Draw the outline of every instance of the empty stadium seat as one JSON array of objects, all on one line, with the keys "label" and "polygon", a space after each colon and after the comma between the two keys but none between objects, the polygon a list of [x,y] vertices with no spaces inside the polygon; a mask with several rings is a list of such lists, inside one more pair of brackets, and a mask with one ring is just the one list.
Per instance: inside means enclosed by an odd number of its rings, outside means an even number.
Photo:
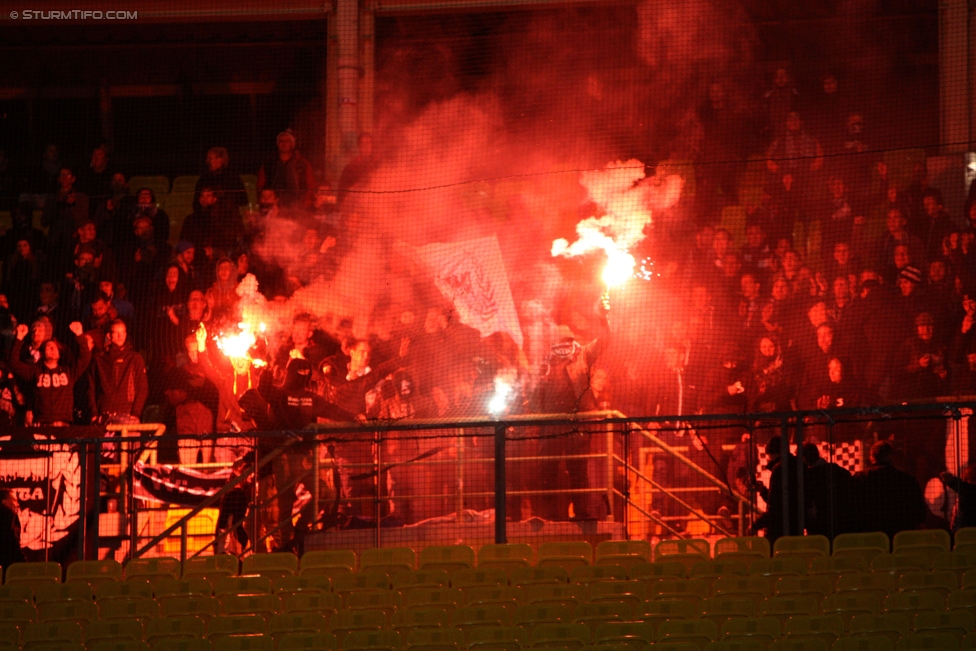
[{"label": "empty stadium seat", "polygon": [[369,630],[379,630],[387,627],[389,622],[387,616],[383,611],[371,610],[360,610],[356,611],[340,611],[333,618],[331,622],[332,633],[336,636],[340,643],[347,634],[354,631]]},{"label": "empty stadium seat", "polygon": [[823,596],[834,593],[834,577],[827,575],[813,575],[811,576],[792,576],[780,577],[776,579],[773,585],[773,595],[783,595],[803,593],[818,593]]},{"label": "empty stadium seat", "polygon": [[213,651],[273,651],[274,647],[272,638],[262,635],[257,634],[253,635],[238,635],[220,636],[212,641],[212,645]]},{"label": "empty stadium seat", "polygon": [[826,536],[818,535],[811,536],[785,536],[777,538],[773,547],[773,556],[794,555],[799,556],[811,561],[815,558],[829,556],[831,547],[830,541]]},{"label": "empty stadium seat", "polygon": [[904,613],[897,612],[893,613],[869,614],[864,613],[852,615],[848,624],[848,629],[851,634],[866,635],[882,635],[888,637],[894,642],[903,635],[907,634],[911,629],[910,618]]},{"label": "empty stadium seat", "polygon": [[488,603],[460,607],[453,612],[453,622],[455,627],[464,628],[491,626],[508,626],[511,621],[511,612],[502,605]]},{"label": "empty stadium seat", "polygon": [[633,607],[647,600],[648,592],[646,585],[638,581],[609,581],[592,583],[587,589],[587,597],[590,603],[625,603]]},{"label": "empty stadium seat", "polygon": [[255,574],[273,579],[281,576],[296,575],[299,569],[299,560],[296,555],[289,553],[266,553],[262,554],[252,554],[244,559],[241,566],[241,575],[248,575]]},{"label": "empty stadium seat", "polygon": [[321,632],[312,634],[306,633],[285,633],[278,640],[278,651],[337,651],[338,643],[334,635],[328,632]]},{"label": "empty stadium seat", "polygon": [[272,589],[275,594],[279,594],[302,592],[327,593],[332,592],[332,581],[328,576],[320,575],[292,576],[286,575],[273,580]]},{"label": "empty stadium seat", "polygon": [[391,587],[391,582],[388,574],[382,572],[370,571],[353,574],[345,574],[337,576],[333,579],[333,592],[343,595],[354,591],[373,590],[389,590]]},{"label": "empty stadium seat", "polygon": [[300,575],[317,574],[333,577],[338,574],[352,573],[356,570],[357,560],[354,552],[346,550],[310,551],[303,554],[300,560]]},{"label": "empty stadium seat", "polygon": [[229,554],[215,554],[211,556],[200,556],[189,559],[184,563],[182,578],[206,578],[212,580],[222,577],[238,575],[239,567],[239,561],[236,556]]},{"label": "empty stadium seat", "polygon": [[162,615],[166,617],[185,616],[197,616],[208,619],[219,614],[219,602],[215,597],[199,596],[173,596],[164,598],[158,598]]},{"label": "empty stadium seat", "polygon": [[650,586],[651,597],[655,600],[690,600],[696,603],[708,596],[710,589],[709,582],[699,579],[661,579]]},{"label": "empty stadium seat", "polygon": [[106,620],[124,618],[146,620],[159,616],[159,604],[155,599],[148,597],[129,596],[131,597],[119,597],[103,599],[97,603],[101,619]]},{"label": "empty stadium seat", "polygon": [[228,595],[249,595],[272,594],[273,590],[273,585],[270,578],[262,576],[227,576],[217,578],[213,583],[215,596]]},{"label": "empty stadium seat", "polygon": [[143,625],[138,619],[117,619],[108,621],[98,620],[90,623],[85,633],[86,638],[86,642],[90,643],[96,640],[105,639],[130,639],[139,641],[143,641],[144,631]]},{"label": "empty stadium seat", "polygon": [[537,567],[558,566],[565,568],[570,573],[574,568],[585,565],[593,565],[593,548],[588,542],[579,541],[577,542],[544,542],[539,545]]},{"label": "empty stadium seat", "polygon": [[929,556],[923,553],[906,550],[899,553],[893,554],[879,554],[870,559],[869,565],[870,571],[874,572],[885,571],[892,573],[897,573],[909,570],[921,570],[925,571],[929,570],[932,562],[930,559],[934,559],[935,555]]},{"label": "empty stadium seat", "polygon": [[749,571],[748,565],[744,561],[734,560],[711,560],[707,561],[698,561],[690,568],[690,577],[697,579],[712,579],[725,576],[747,576]]},{"label": "empty stadium seat", "polygon": [[624,566],[610,565],[581,565],[572,570],[570,576],[570,582],[585,584],[596,582],[627,580],[627,570]]},{"label": "empty stadium seat", "polygon": [[196,615],[181,616],[163,617],[149,621],[146,625],[146,641],[150,642],[151,646],[155,647],[154,639],[161,638],[199,638],[206,635],[206,620]]},{"label": "empty stadium seat", "polygon": [[564,623],[558,624],[542,624],[534,628],[530,635],[530,641],[533,646],[557,646],[561,648],[575,649],[588,645],[590,636],[590,629],[582,624]]},{"label": "empty stadium seat", "polygon": [[479,651],[483,649],[490,649],[494,651],[520,651],[528,641],[527,631],[523,627],[517,626],[475,626],[465,631],[465,641],[470,651]]},{"label": "empty stadium seat", "polygon": [[401,632],[401,637],[404,641],[403,646],[404,651],[452,651],[463,648],[464,638],[462,631],[447,627],[442,629],[423,628],[411,630],[405,637]]},{"label": "empty stadium seat", "polygon": [[390,630],[368,631],[351,631],[340,643],[341,651],[400,651],[401,642],[399,633]]},{"label": "empty stadium seat", "polygon": [[530,626],[545,623],[563,623],[572,621],[573,617],[573,609],[567,606],[553,605],[521,605],[516,608],[512,618],[513,625],[520,626]]},{"label": "empty stadium seat", "polygon": [[44,622],[52,622],[64,620],[81,622],[83,626],[92,621],[97,620],[99,615],[97,606],[91,601],[72,600],[70,601],[51,601],[38,604],[37,610],[39,621]]},{"label": "empty stadium seat", "polygon": [[124,569],[124,577],[126,581],[136,578],[142,578],[150,581],[154,581],[160,578],[166,578],[179,579],[181,572],[181,563],[177,558],[161,557],[160,558],[132,559],[127,562]]},{"label": "empty stadium seat", "polygon": [[273,639],[278,639],[286,633],[316,633],[327,631],[329,618],[320,613],[314,612],[302,612],[298,613],[276,614],[267,619],[267,634],[271,635]]},{"label": "empty stadium seat", "polygon": [[793,575],[805,575],[809,573],[810,565],[819,559],[815,556],[811,562],[811,555],[801,554],[792,554],[788,553],[769,559],[755,560],[749,564],[749,575],[757,576],[775,577]]},{"label": "empty stadium seat", "polygon": [[634,540],[632,541],[603,541],[598,544],[595,551],[595,565],[615,565],[627,568],[639,563],[652,561],[652,550],[649,542],[642,540]]},{"label": "empty stadium seat", "polygon": [[335,613],[342,609],[342,600],[340,595],[332,593],[321,593],[299,592],[297,593],[287,593],[282,595],[282,605],[281,609],[283,613],[310,612]]},{"label": "empty stadium seat", "polygon": [[590,603],[581,605],[577,610],[574,618],[576,622],[584,624],[595,630],[599,625],[610,622],[617,622],[630,621],[633,616],[633,607],[630,603],[615,602],[613,603]]},{"label": "empty stadium seat", "polygon": [[729,537],[718,540],[715,544],[713,552],[715,560],[735,560],[749,562],[757,558],[766,559],[770,557],[770,545],[768,539],[759,537]]},{"label": "empty stadium seat", "polygon": [[449,546],[428,546],[421,550],[419,557],[419,569],[424,570],[443,570],[449,573],[457,570],[470,569],[475,566],[475,551],[468,545],[451,545]]},{"label": "empty stadium seat", "polygon": [[345,595],[345,608],[349,611],[369,610],[382,611],[388,620],[402,604],[402,593],[395,591],[386,590],[382,591],[375,591],[351,592]]},{"label": "empty stadium seat", "polygon": [[931,555],[940,552],[951,551],[951,538],[947,531],[939,529],[926,529],[924,530],[910,530],[898,532],[892,540],[892,551],[896,553],[908,550],[919,551]]},{"label": "empty stadium seat", "polygon": [[153,587],[154,593],[157,598],[169,596],[210,596],[214,593],[212,584],[209,580],[204,578],[172,579],[160,578],[155,583]]},{"label": "empty stadium seat", "polygon": [[51,601],[63,601],[78,600],[91,602],[94,597],[94,593],[91,586],[87,583],[83,582],[78,582],[61,584],[52,582],[45,582],[37,585],[34,590],[34,595],[35,601],[39,604]]},{"label": "empty stadium seat", "polygon": [[106,639],[86,640],[86,647],[87,651],[150,651],[149,645],[141,640],[110,638]]},{"label": "empty stadium seat", "polygon": [[874,532],[870,533],[850,533],[840,534],[833,539],[833,556],[852,555],[863,556],[867,561],[879,554],[886,554],[890,552],[890,542],[887,535],[881,532]]},{"label": "empty stadium seat", "polygon": [[635,651],[642,651],[645,646],[654,642],[657,638],[657,628],[661,623],[639,622],[623,622],[619,623],[609,623],[597,626],[592,638],[596,644],[625,644]]},{"label": "empty stadium seat", "polygon": [[680,562],[689,569],[696,562],[710,559],[710,546],[707,540],[701,539],[674,539],[672,540],[662,540],[655,546],[654,557],[655,562]]},{"label": "empty stadium seat", "polygon": [[569,582],[569,575],[567,570],[560,566],[548,566],[544,567],[532,567],[516,568],[510,571],[510,581],[512,586],[523,586],[538,583],[560,583],[564,584]]},{"label": "empty stadium seat", "polygon": [[781,635],[782,626],[776,617],[740,617],[727,619],[720,627],[720,633],[725,641],[751,641],[760,645],[765,648]]},{"label": "empty stadium seat", "polygon": [[532,565],[533,551],[529,545],[521,543],[514,544],[491,544],[482,546],[478,552],[477,564],[478,569],[502,569],[508,571],[518,568],[527,568]]},{"label": "empty stadium seat", "polygon": [[704,599],[700,606],[701,618],[713,621],[720,629],[724,622],[732,618],[743,618],[756,617],[757,609],[755,602],[750,599],[731,597],[714,597]]},{"label": "empty stadium seat", "polygon": [[658,629],[658,639],[666,643],[689,643],[701,647],[708,643],[718,639],[718,627],[714,622],[706,619],[698,620],[671,620],[663,622]]},{"label": "empty stadium seat", "polygon": [[453,573],[451,577],[451,585],[455,587],[468,588],[482,586],[499,586],[508,585],[508,575],[505,570],[498,568],[479,569],[475,570],[459,570]]},{"label": "empty stadium seat", "polygon": [[416,555],[413,549],[405,547],[398,548],[372,548],[364,550],[360,556],[360,567],[362,572],[372,571],[383,572],[393,575],[400,571],[416,569]]},{"label": "empty stadium seat", "polygon": [[817,616],[797,616],[789,618],[785,623],[783,631],[785,635],[791,639],[804,639],[817,638],[822,639],[830,645],[845,634],[845,623],[842,617],[836,614],[828,614]]},{"label": "empty stadium seat", "polygon": [[895,651],[895,643],[888,637],[876,635],[858,635],[839,638],[834,644],[832,651]]},{"label": "empty stadium seat", "polygon": [[688,574],[688,568],[684,563],[670,562],[656,562],[652,563],[639,563],[632,566],[628,571],[628,578],[634,580],[651,581],[655,581],[662,578],[686,578]]},{"label": "empty stadium seat", "polygon": [[207,627],[207,635],[212,641],[217,638],[236,635],[262,635],[266,632],[267,626],[266,620],[259,615],[241,614],[239,615],[222,615],[211,618]]},{"label": "empty stadium seat", "polygon": [[404,596],[403,607],[409,609],[418,608],[439,607],[447,611],[451,612],[463,602],[462,589],[445,587],[439,588],[414,588],[405,592]]},{"label": "empty stadium seat", "polygon": [[451,614],[442,608],[434,607],[414,608],[394,613],[391,624],[394,629],[401,633],[401,636],[406,636],[409,631],[420,628],[449,628],[451,624]]},{"label": "empty stadium seat", "polygon": [[14,563],[5,568],[5,584],[8,584],[19,581],[52,581],[60,583],[62,576],[62,569],[59,563],[52,562],[28,562],[24,563]]},{"label": "empty stadium seat", "polygon": [[393,590],[402,590],[414,588],[433,587],[443,587],[448,586],[451,582],[451,578],[447,571],[442,569],[433,569],[435,570],[405,571],[399,572],[393,576],[392,583]]},{"label": "empty stadium seat", "polygon": [[908,651],[938,649],[940,651],[956,651],[960,648],[960,644],[957,638],[950,633],[942,632],[926,632],[911,633],[899,639],[896,648],[900,651]]},{"label": "empty stadium seat", "polygon": [[260,615],[266,619],[279,612],[281,607],[279,596],[269,594],[249,595],[237,595],[231,594],[218,597],[221,613],[223,615],[252,614]]},{"label": "empty stadium seat", "polygon": [[128,597],[135,597],[152,598],[154,595],[154,590],[152,584],[140,575],[122,582],[104,582],[95,586],[94,592],[94,596],[97,601]]},{"label": "empty stadium seat", "polygon": [[811,562],[810,569],[810,574],[839,574],[845,572],[867,572],[869,568],[868,560],[860,556],[846,556],[832,557],[816,558]]},{"label": "empty stadium seat", "polygon": [[586,600],[585,589],[582,585],[571,584],[567,585],[543,583],[544,584],[531,584],[524,587],[524,604],[548,604],[575,607]]},{"label": "empty stadium seat", "polygon": [[156,637],[150,644],[151,651],[213,651],[209,641],[202,637]]},{"label": "empty stadium seat", "polygon": [[524,601],[524,592],[522,588],[515,586],[477,586],[463,590],[464,600],[467,605],[490,604],[495,604],[502,605],[512,610]]},{"label": "empty stadium seat", "polygon": [[783,624],[792,616],[813,616],[820,613],[820,604],[818,599],[808,595],[796,595],[794,596],[773,596],[764,601],[760,607],[761,614],[777,617]]}]

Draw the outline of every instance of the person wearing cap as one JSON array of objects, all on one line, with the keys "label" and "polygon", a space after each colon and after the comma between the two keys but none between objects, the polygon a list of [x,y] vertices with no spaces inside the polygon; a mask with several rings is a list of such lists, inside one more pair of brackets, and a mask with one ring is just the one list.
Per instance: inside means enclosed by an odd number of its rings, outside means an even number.
[{"label": "person wearing cap", "polygon": [[934,339],[935,320],[930,312],[922,312],[915,317],[915,335],[904,343],[900,357],[903,373],[902,389],[904,398],[931,398],[947,394],[949,386],[946,352],[945,346]]},{"label": "person wearing cap", "polygon": [[296,137],[290,128],[278,134],[276,139],[277,153],[266,161],[258,171],[256,187],[259,193],[266,188],[275,190],[283,207],[304,206],[310,202],[312,192],[317,186],[313,166],[296,148]]},{"label": "person wearing cap", "polygon": [[[275,385],[273,372],[266,368],[259,378],[258,393],[269,404],[273,428],[294,433],[305,429],[319,418],[337,421],[354,421],[354,415],[329,402],[309,389],[312,372],[310,361],[296,355],[288,362],[283,383],[279,386]],[[311,466],[311,458],[314,448],[307,435],[301,439],[295,438],[262,437],[259,441],[259,455],[263,457],[277,446],[284,446],[286,450],[273,461],[274,473],[277,491],[278,521],[280,529],[280,540],[279,549],[291,549],[296,540],[296,530],[292,523],[292,512],[296,497],[297,483],[302,482],[308,489],[309,481],[306,476]],[[308,525],[314,517],[314,513],[303,511],[300,524]]]}]

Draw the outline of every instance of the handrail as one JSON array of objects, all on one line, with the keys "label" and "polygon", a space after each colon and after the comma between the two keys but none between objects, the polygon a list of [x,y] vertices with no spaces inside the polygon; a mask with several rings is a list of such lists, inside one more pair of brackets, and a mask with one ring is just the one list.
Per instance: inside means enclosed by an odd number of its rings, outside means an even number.
[{"label": "handrail", "polygon": [[184,538],[185,536],[186,526],[191,518],[212,505],[254,473],[257,468],[263,467],[279,456],[290,446],[296,443],[299,439],[292,437],[283,444],[270,452],[259,460],[256,467],[249,464],[247,468],[217,491],[192,508],[178,520],[168,527],[140,549],[133,552],[132,558],[138,558],[161,542],[176,530],[182,528]]}]

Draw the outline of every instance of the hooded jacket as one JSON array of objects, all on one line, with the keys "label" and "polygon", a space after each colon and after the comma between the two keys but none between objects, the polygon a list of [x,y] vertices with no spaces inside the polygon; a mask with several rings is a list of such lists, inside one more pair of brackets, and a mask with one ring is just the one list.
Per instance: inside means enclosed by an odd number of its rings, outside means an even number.
[{"label": "hooded jacket", "polygon": [[99,413],[104,414],[109,413],[128,414],[139,418],[148,395],[148,382],[144,360],[140,354],[133,349],[127,340],[122,347],[113,344],[95,358],[94,367],[96,399]]}]

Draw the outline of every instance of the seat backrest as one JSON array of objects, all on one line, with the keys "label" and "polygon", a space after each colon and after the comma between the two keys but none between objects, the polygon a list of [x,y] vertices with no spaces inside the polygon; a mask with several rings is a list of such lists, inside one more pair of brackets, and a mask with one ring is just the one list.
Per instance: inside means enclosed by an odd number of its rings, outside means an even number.
[{"label": "seat backrest", "polygon": [[155,582],[154,587],[154,593],[157,598],[166,596],[187,595],[211,596],[213,593],[213,588],[212,584],[209,580],[202,578],[194,579],[160,579]]},{"label": "seat backrest", "polygon": [[299,565],[299,558],[293,553],[266,553],[264,554],[253,554],[245,558],[242,563],[241,570],[242,575],[256,574],[269,576],[294,575],[298,573]]},{"label": "seat backrest", "polygon": [[785,536],[777,538],[773,547],[773,552],[774,556],[793,553],[805,553],[818,554],[824,556],[830,556],[830,541],[826,536],[818,535],[811,536]]},{"label": "seat backrest", "polygon": [[545,542],[540,544],[538,550],[538,564],[542,565],[545,561],[555,559],[582,559],[587,565],[592,565],[594,552],[591,544],[584,541],[574,541],[570,542]]},{"label": "seat backrest", "polygon": [[536,583],[562,583],[564,584],[569,582],[569,575],[565,568],[557,566],[548,566],[544,567],[532,567],[516,568],[510,571],[510,583],[514,586],[526,585]]},{"label": "seat backrest", "polygon": [[652,561],[652,550],[649,542],[642,540],[634,540],[630,541],[624,540],[617,541],[609,540],[600,542],[597,546],[595,553],[595,561],[598,566],[606,562],[613,563],[615,558],[622,557],[629,557],[634,556],[642,559],[646,562]]},{"label": "seat backrest", "polygon": [[373,649],[380,650],[385,649],[389,651],[399,651],[401,644],[401,639],[399,633],[395,631],[389,630],[367,631],[363,630],[361,631],[353,631],[346,635],[342,641],[340,647],[344,651],[353,651],[359,649]]},{"label": "seat backrest", "polygon": [[163,617],[151,620],[146,625],[146,639],[151,640],[155,637],[203,637],[206,632],[206,621],[200,617],[193,615],[171,617]]},{"label": "seat backrest", "polygon": [[215,576],[219,575],[236,576],[239,570],[239,561],[236,556],[229,554],[215,554],[211,556],[200,556],[186,560],[183,567],[183,576],[194,575],[210,574]]},{"label": "seat backrest", "polygon": [[728,537],[719,540],[715,543],[714,550],[714,555],[716,559],[720,559],[723,554],[748,555],[754,555],[761,558],[770,558],[770,546],[767,538],[755,537]]},{"label": "seat backrest", "polygon": [[419,558],[419,569],[437,568],[468,569],[475,567],[475,551],[468,545],[450,545],[448,546],[429,546],[422,549]]},{"label": "seat backrest", "polygon": [[392,581],[392,586],[394,590],[399,590],[424,587],[443,587],[451,584],[451,578],[447,571],[439,569],[414,571],[415,570],[405,570],[394,575]]},{"label": "seat backrest", "polygon": [[351,572],[355,571],[357,566],[357,561],[355,553],[350,550],[319,550],[313,551],[305,552],[300,559],[300,572],[302,573],[311,568],[338,568],[345,567]]},{"label": "seat backrest", "polygon": [[113,599],[123,597],[136,597],[153,598],[154,594],[153,585],[147,580],[136,577],[122,582],[104,582],[95,586],[94,591],[95,600]]},{"label": "seat backrest", "polygon": [[214,582],[214,593],[216,596],[233,594],[236,595],[246,595],[269,594],[273,592],[272,582],[270,578],[262,576],[239,576],[235,577],[223,577],[217,578]]},{"label": "seat backrest", "polygon": [[365,571],[372,567],[396,567],[401,566],[405,569],[415,569],[416,565],[416,554],[413,549],[405,547],[396,547],[392,548],[370,548],[363,551],[360,556],[361,571]]},{"label": "seat backrest", "polygon": [[124,578],[127,580],[132,577],[141,576],[167,576],[176,579],[180,579],[181,565],[178,559],[169,557],[145,558],[132,559],[127,562],[124,568]]},{"label": "seat backrest", "polygon": [[519,567],[528,567],[532,565],[533,557],[533,550],[528,544],[520,543],[511,543],[507,544],[490,544],[482,546],[478,552],[478,568],[489,567],[508,569]]},{"label": "seat backrest", "polygon": [[659,560],[665,557],[689,555],[695,555],[700,556],[706,560],[710,558],[710,546],[708,541],[704,539],[672,539],[660,541],[655,547],[654,556],[655,560]]},{"label": "seat backrest", "polygon": [[868,550],[875,549],[882,553],[889,553],[890,549],[890,542],[887,535],[882,532],[872,532],[868,533],[848,533],[840,534],[834,538],[833,545],[833,554],[840,552],[852,550],[864,549]]},{"label": "seat backrest", "polygon": [[285,633],[280,636],[278,640],[278,651],[336,651],[338,646],[337,640],[335,636],[328,632],[322,632],[318,633]]},{"label": "seat backrest", "polygon": [[628,579],[642,580],[655,579],[666,577],[675,578],[686,578],[688,574],[688,570],[684,564],[675,562],[656,562],[654,563],[643,563],[635,565],[629,568],[628,573]]},{"label": "seat backrest", "polygon": [[267,627],[266,620],[261,616],[250,614],[241,614],[239,615],[223,615],[212,618],[208,625],[208,636],[213,637],[219,635],[252,635],[265,634]]},{"label": "seat backrest", "polygon": [[915,547],[935,548],[944,551],[949,551],[951,548],[951,538],[947,531],[940,529],[927,529],[925,530],[907,530],[896,533],[892,541],[893,549],[894,552],[904,549]]},{"label": "seat backrest", "polygon": [[455,587],[466,588],[481,586],[497,586],[508,585],[508,573],[502,569],[490,569],[464,570],[459,570],[454,572],[451,576],[451,585]]},{"label": "seat backrest", "polygon": [[59,563],[53,562],[26,562],[24,563],[13,563],[5,569],[5,584],[23,580],[34,580],[41,579],[54,581],[60,583],[62,576],[62,569]]},{"label": "seat backrest", "polygon": [[310,575],[302,576],[284,575],[272,580],[272,589],[275,594],[279,594],[301,592],[327,593],[332,592],[332,580],[327,576],[322,576]]}]

